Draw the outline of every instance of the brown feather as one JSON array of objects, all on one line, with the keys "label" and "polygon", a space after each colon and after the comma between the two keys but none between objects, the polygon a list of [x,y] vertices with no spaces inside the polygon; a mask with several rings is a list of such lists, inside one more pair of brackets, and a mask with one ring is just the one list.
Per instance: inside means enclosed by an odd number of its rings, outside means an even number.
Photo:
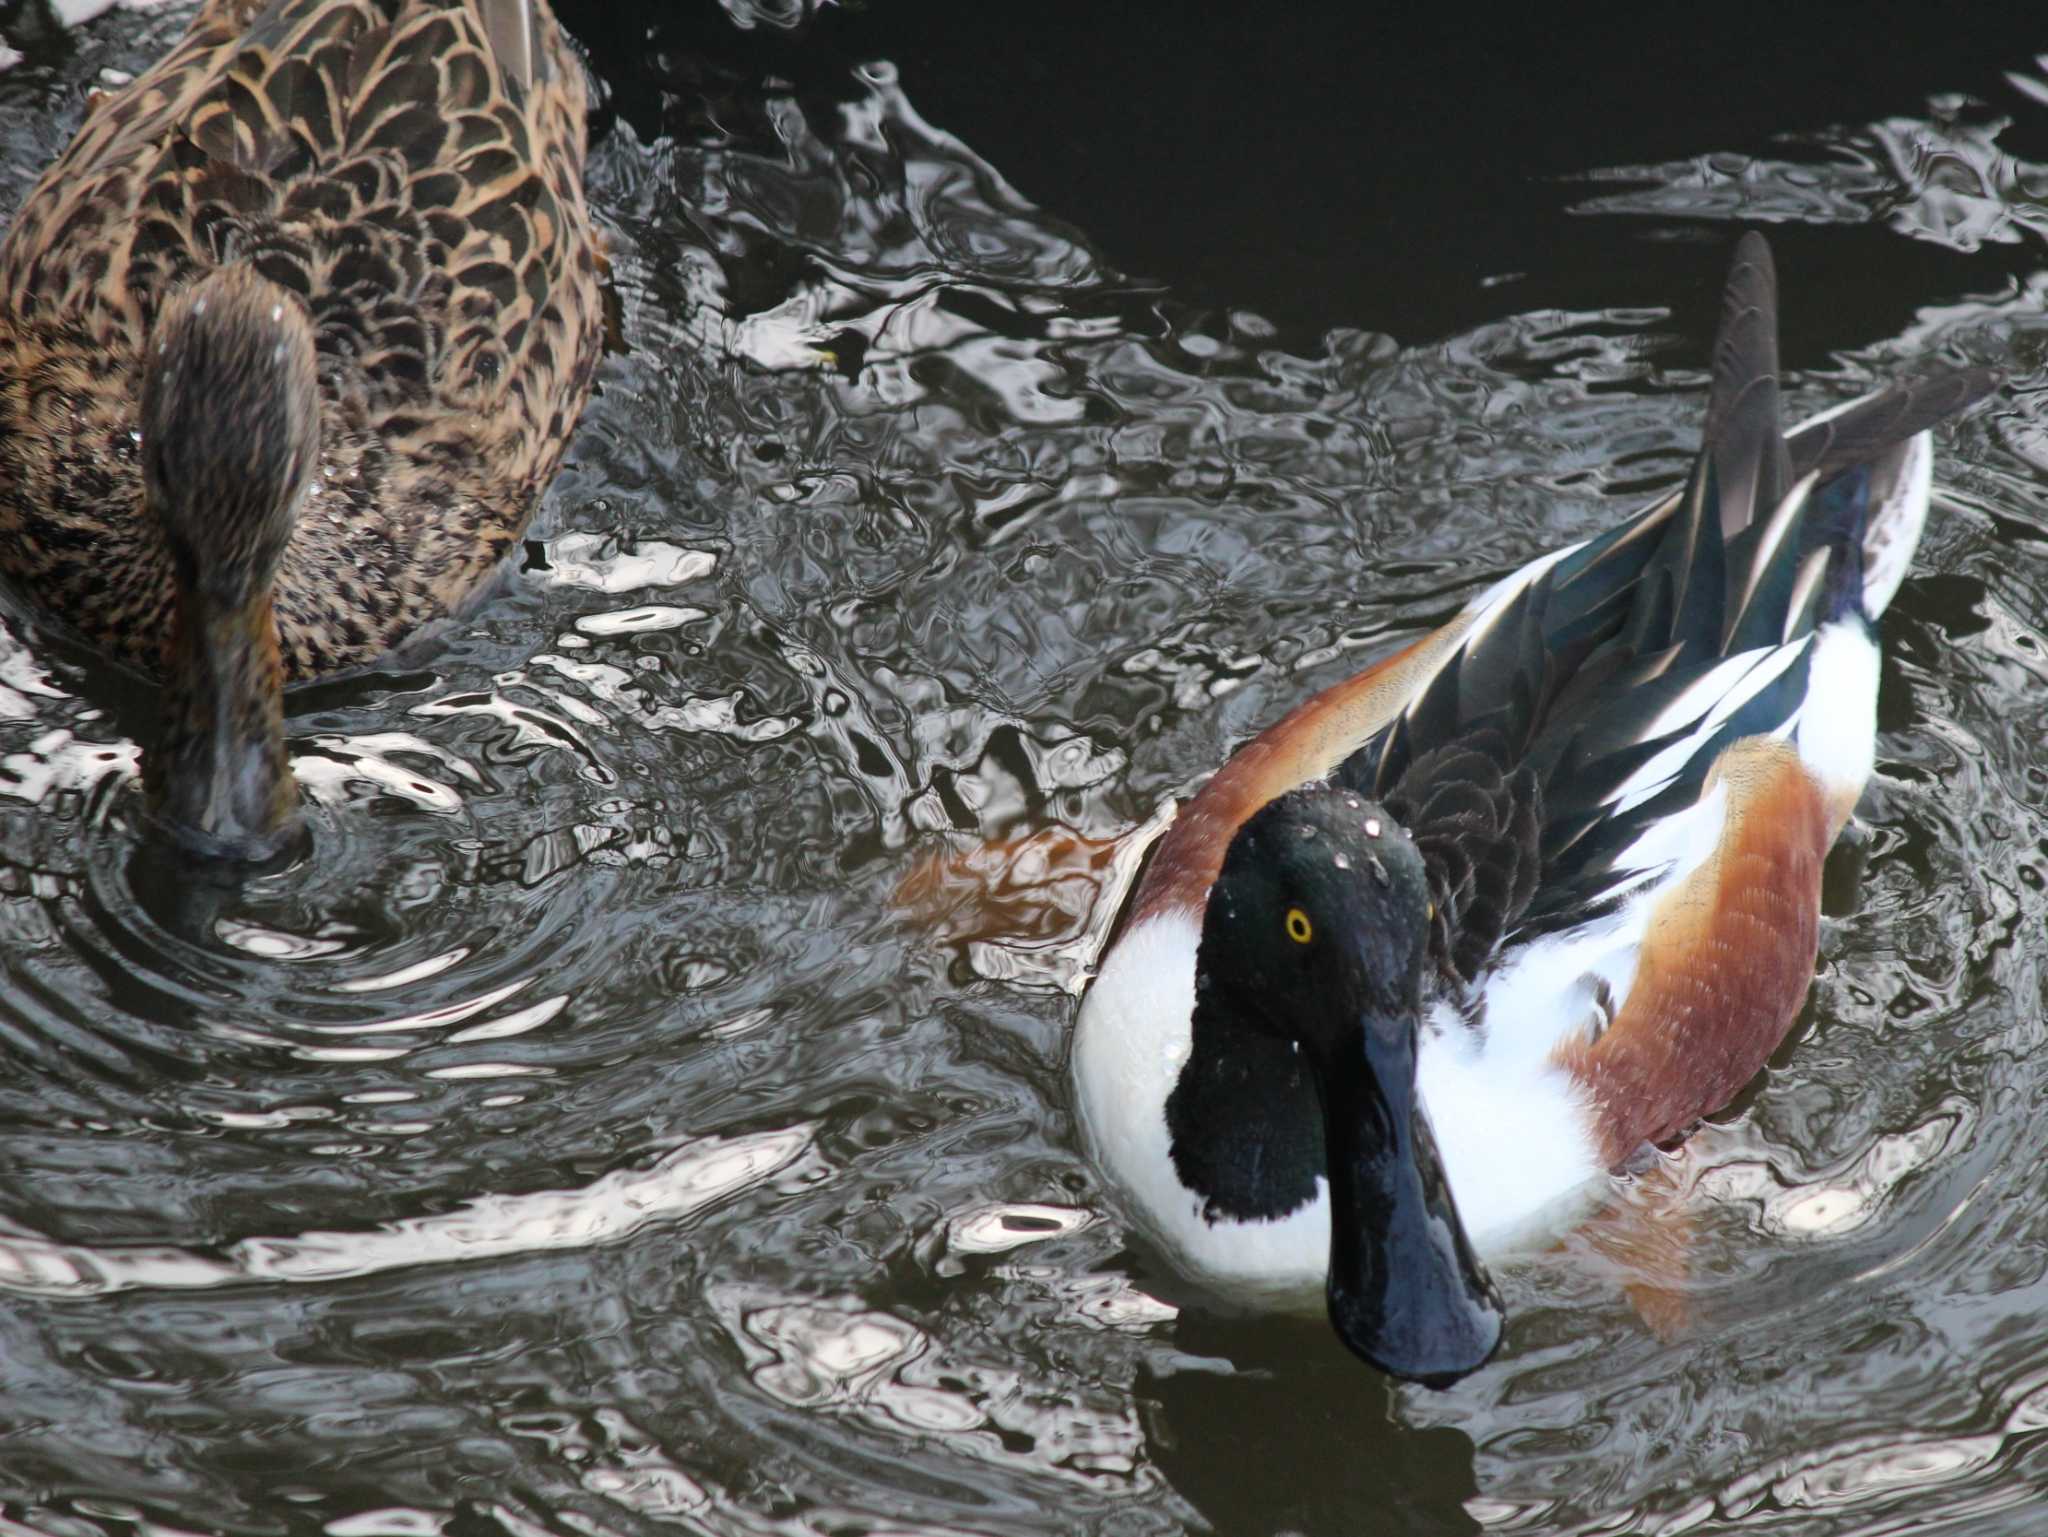
[{"label": "brown feather", "polygon": [[1789,743],[1762,737],[1741,740],[1724,752],[1707,776],[1706,792],[1725,787],[1726,818],[1720,846],[1654,909],[1631,986],[1619,1014],[1595,1039],[1574,1039],[1554,1054],[1589,1096],[1606,1162],[1618,1166],[1644,1143],[1668,1140],[1725,1103],[1758,1073],[1790,1029],[1810,988],[1816,956],[1822,863],[1842,823],[1839,809],[1810,775]]},{"label": "brown feather", "polygon": [[167,668],[174,602],[170,556],[144,504],[135,441],[144,346],[165,299],[210,270],[243,262],[302,301],[313,323],[321,392],[321,460],[276,578],[273,607],[286,676],[293,681],[368,662],[475,593],[525,529],[591,387],[601,334],[596,241],[583,198],[584,80],[544,0],[530,4],[536,80],[509,84],[491,49],[500,0],[209,0],[165,59],[96,109],[28,196],[0,247],[0,567],[41,606],[111,655],[154,674]]}]

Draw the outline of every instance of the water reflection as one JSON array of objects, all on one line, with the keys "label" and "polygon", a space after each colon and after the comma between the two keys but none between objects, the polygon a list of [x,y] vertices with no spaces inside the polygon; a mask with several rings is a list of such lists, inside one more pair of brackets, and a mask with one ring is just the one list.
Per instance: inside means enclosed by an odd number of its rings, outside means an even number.
[{"label": "water reflection", "polygon": [[[1768,159],[1707,153],[1687,162],[1605,169],[1588,180],[1643,183],[1628,190],[1588,198],[1577,205],[1582,213],[1679,215],[1772,223],[1793,220],[1810,224],[1885,222],[1897,233],[1969,253],[1983,244],[2037,244],[2048,237],[2048,165],[2014,154],[2001,142],[2014,120],[1958,93],[1935,96],[1930,119],[1904,117],[1801,136],[1815,153],[1813,159]],[[2006,80],[2032,107],[2048,105],[2048,55],[2029,70],[2007,71]]]},{"label": "water reflection", "polygon": [[[1835,310],[1804,258],[1858,225],[1898,323],[1845,352],[1791,342],[1797,402],[1818,407],[1917,356],[2010,363],[2016,387],[1945,444],[1943,504],[1894,611],[1861,901],[1829,919],[1806,1028],[1746,1101],[1613,1193],[1600,1222],[1507,1269],[1516,1323],[1503,1361],[1447,1396],[1393,1391],[1349,1361],[1315,1320],[1221,1318],[1127,1242],[1067,1124],[1063,1053],[1074,993],[1173,798],[1289,702],[1441,620],[1494,576],[1601,526],[1683,473],[1696,431],[1702,338],[1684,306],[1522,311],[1507,283],[1490,323],[1413,349],[1358,329],[1299,339],[1242,305],[1198,310],[1138,283],[915,103],[916,72],[872,63],[821,90],[667,42],[642,59],[656,107],[616,119],[593,164],[595,202],[611,225],[617,345],[518,583],[428,652],[294,697],[294,766],[312,805],[310,850],[290,867],[217,888],[137,857],[132,746],[154,703],[10,612],[0,667],[0,1523],[63,1537],[146,1526],[330,1533],[899,1532],[1887,1530],[1932,1517],[2019,1532],[2040,1473],[2043,1233],[2035,1086],[2048,855],[2048,509],[2038,168],[1996,112],[1966,103],[1803,135],[1772,158],[1653,160],[1554,189],[1611,236],[1617,292],[1646,233],[1697,238],[1704,292],[1737,219],[1810,229],[1784,266],[1788,312]],[[183,17],[118,12],[0,77],[0,190],[14,197],[78,119],[81,85],[146,59]],[[805,7],[729,6],[750,37],[784,33]]]},{"label": "water reflection", "polygon": [[928,1436],[943,1437],[949,1454],[1019,1466],[1026,1472],[1061,1474],[1095,1490],[1126,1494],[1141,1473],[1141,1436],[1132,1408],[1118,1396],[1074,1392],[1076,1384],[1034,1380],[1007,1352],[970,1349],[964,1340],[949,1346],[902,1318],[843,1298],[809,1299],[714,1282],[707,1299],[731,1332],[754,1386],[781,1406],[853,1418],[869,1430],[917,1441]]},{"label": "water reflection", "polygon": [[[265,1281],[320,1283],[413,1266],[478,1262],[560,1248],[578,1249],[623,1241],[650,1223],[683,1221],[789,1167],[810,1144],[805,1128],[685,1145],[645,1170],[617,1171],[582,1189],[482,1197],[450,1212],[358,1232],[313,1232],[285,1238],[252,1238],[227,1246],[217,1257],[155,1245],[97,1249],[0,1233],[0,1289],[47,1297],[94,1297],[137,1288],[189,1290]],[[314,1106],[297,1116],[280,1112],[272,1123],[327,1118]],[[503,1073],[444,1070],[440,1076],[493,1077]],[[245,1116],[242,1125],[263,1124]]]}]

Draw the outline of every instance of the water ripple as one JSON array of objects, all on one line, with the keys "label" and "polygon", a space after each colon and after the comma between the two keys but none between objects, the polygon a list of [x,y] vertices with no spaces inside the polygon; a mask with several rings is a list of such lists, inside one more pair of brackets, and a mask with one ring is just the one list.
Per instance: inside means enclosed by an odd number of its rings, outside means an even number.
[{"label": "water ripple", "polygon": [[[2015,155],[2000,140],[2014,124],[2011,115],[1988,115],[1980,104],[1958,96],[1936,97],[1932,119],[1900,117],[1810,138],[1816,158],[1800,161],[1709,153],[1684,162],[1614,167],[1585,179],[1643,185],[1582,200],[1574,211],[1592,214],[1680,215],[1760,222],[1847,223],[1883,221],[1900,233],[1968,253],[1985,244],[2041,244],[2048,239],[2048,164]],[[2035,105],[2048,98],[2048,84],[2039,73],[2013,71],[2005,78],[2017,94]]]},{"label": "water ripple", "polygon": [[[1580,306],[1517,305],[1510,281],[1486,324],[1407,348],[1364,328],[1286,340],[1238,294],[1201,305],[1138,280],[925,105],[959,85],[834,51],[866,12],[735,0],[718,10],[564,16],[631,32],[629,64],[600,61],[591,192],[609,231],[609,331],[598,395],[503,593],[391,667],[293,692],[290,747],[309,804],[310,850],[287,870],[219,884],[149,857],[133,780],[157,701],[10,608],[0,629],[0,1419],[0,1524],[68,1537],[141,1529],[375,1533],[1261,1531],[1894,1531],[1932,1519],[2023,1532],[2041,1469],[2042,1130],[2036,1114],[2048,897],[2048,272],[2041,269],[2040,65],[2023,57],[1991,91],[1833,128],[1777,116],[1741,156],[1668,136],[1624,167],[1528,194],[1613,264],[1561,286],[1541,219],[1488,261]],[[1828,908],[1813,1002],[1793,1043],[1741,1102],[1613,1190],[1587,1226],[1501,1268],[1515,1320],[1501,1361],[1445,1395],[1389,1389],[1309,1321],[1221,1316],[1126,1231],[1079,1149],[1064,1076],[1072,1002],[1173,800],[1292,702],[1439,623],[1489,581],[1681,481],[1694,449],[1721,222],[1781,222],[1790,398],[1804,411],[1936,358],[1999,363],[2013,387],[1943,435],[1938,513],[1893,609],[1862,884]],[[16,198],[77,124],[94,81],[140,68],[185,18],[120,12],[54,41],[18,27],[24,61],[0,78],[0,198]],[[1884,322],[1844,321],[1828,263],[1867,267]],[[1248,160],[1333,146],[1272,144],[1223,84],[1217,114],[1246,124]],[[1145,184],[1144,145],[1105,143],[1099,160]],[[1361,273],[1401,209],[1357,235]],[[1643,292],[1646,240],[1675,280]],[[1062,132],[1057,89],[1030,109]]]},{"label": "water ripple", "polygon": [[807,1128],[684,1144],[646,1169],[615,1171],[580,1189],[481,1196],[447,1213],[354,1232],[311,1232],[287,1238],[249,1238],[228,1246],[217,1257],[165,1246],[102,1248],[60,1244],[25,1234],[0,1233],[0,1289],[47,1298],[96,1297],[133,1289],[198,1290],[252,1282],[327,1283],[406,1267],[474,1263],[553,1250],[580,1249],[624,1241],[651,1224],[687,1221],[791,1165],[812,1145]]}]

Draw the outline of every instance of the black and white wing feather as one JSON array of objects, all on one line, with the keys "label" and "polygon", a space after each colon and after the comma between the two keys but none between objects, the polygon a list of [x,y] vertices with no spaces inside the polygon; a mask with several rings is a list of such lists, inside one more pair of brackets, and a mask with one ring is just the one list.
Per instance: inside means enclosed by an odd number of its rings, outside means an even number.
[{"label": "black and white wing feather", "polygon": [[1775,278],[1766,244],[1753,234],[1740,244],[1718,337],[1703,446],[1686,487],[1599,538],[1534,564],[1491,593],[1461,643],[1398,714],[1332,777],[1380,801],[1411,830],[1430,865],[1436,903],[1436,961],[1445,978],[1470,983],[1500,946],[1591,919],[1659,872],[1642,852],[1658,822],[1695,804],[1712,763],[1738,739],[1791,732],[1806,703],[1817,634],[1831,624],[1869,625],[1894,591],[1925,508],[1926,428],[1996,387],[1997,373],[1975,368],[1889,388],[1785,434],[1779,422]]}]

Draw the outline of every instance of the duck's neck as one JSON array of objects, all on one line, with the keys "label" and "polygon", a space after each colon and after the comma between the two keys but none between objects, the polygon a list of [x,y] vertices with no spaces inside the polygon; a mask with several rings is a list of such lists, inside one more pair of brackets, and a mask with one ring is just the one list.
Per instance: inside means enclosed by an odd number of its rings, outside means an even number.
[{"label": "duck's neck", "polygon": [[295,800],[283,739],[282,670],[271,599],[320,450],[320,404],[315,340],[303,301],[238,263],[208,272],[164,300],[152,329],[140,400],[144,502],[162,533],[177,593],[162,737],[146,759],[146,782],[153,808],[176,841],[196,853],[230,859],[262,859],[280,851],[293,831]]},{"label": "duck's neck", "polygon": [[178,843],[209,857],[258,860],[279,853],[297,830],[297,797],[285,745],[282,666],[269,591],[231,607],[189,590],[180,594],[159,743],[145,757],[145,782],[152,809]]}]

